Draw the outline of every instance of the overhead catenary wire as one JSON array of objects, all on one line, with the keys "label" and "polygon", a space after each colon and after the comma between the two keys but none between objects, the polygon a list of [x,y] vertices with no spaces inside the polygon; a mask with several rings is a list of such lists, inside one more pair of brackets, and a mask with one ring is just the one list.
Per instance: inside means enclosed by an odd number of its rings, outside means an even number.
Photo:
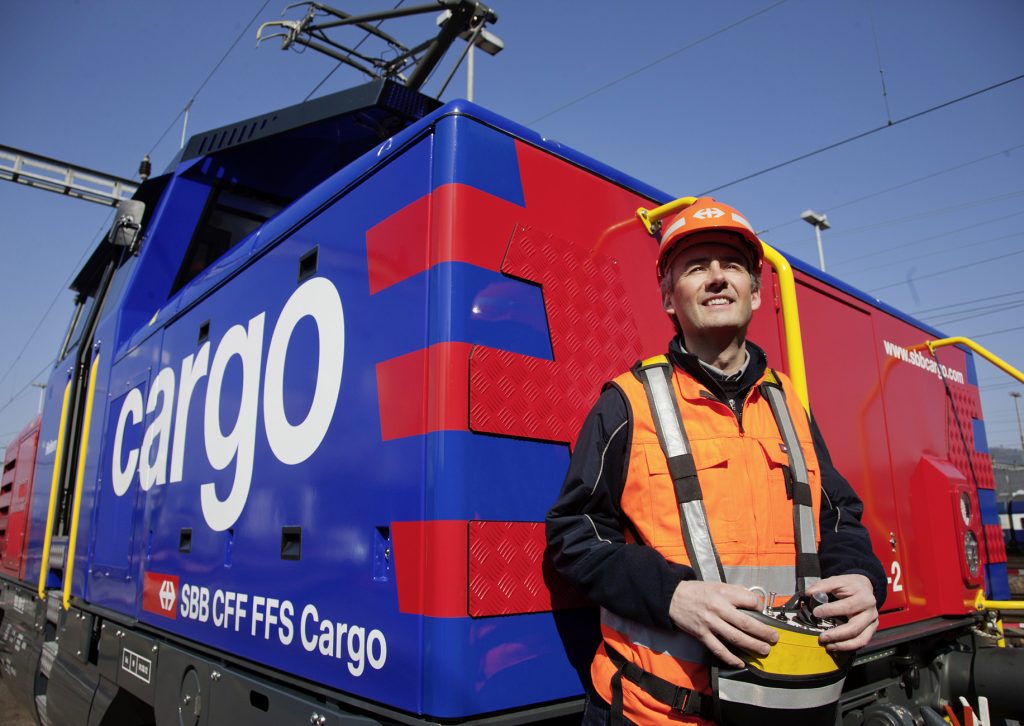
[{"label": "overhead catenary wire", "polygon": [[949,313],[943,316],[936,316],[932,318],[927,318],[926,321],[933,325],[946,325],[1002,312],[1019,308],[1024,306],[1024,300],[1018,301],[1010,302],[995,306],[985,306],[964,310],[961,314]]},{"label": "overhead catenary wire", "polygon": [[983,382],[979,383],[979,386],[987,390],[1009,388],[1021,385],[1017,380],[1008,380],[1006,381],[987,383]]},{"label": "overhead catenary wire", "polygon": [[963,301],[936,306],[929,308],[925,308],[909,313],[917,318],[924,313],[967,305],[989,300],[999,299],[1011,296],[1024,294],[1024,291],[1016,290],[1011,292],[994,295],[988,295]]},{"label": "overhead catenary wire", "polygon": [[31,387],[32,383],[56,362],[55,358],[48,361],[37,373],[30,378],[28,382],[24,384],[21,389],[12,394],[10,398],[2,405],[0,405],[0,413],[6,410],[12,403],[23,395]]},{"label": "overhead catenary wire", "polygon": [[[1005,156],[1016,150],[1024,148],[1024,144],[1019,144],[1011,147],[918,177],[896,185],[875,191],[841,203],[823,208],[824,212],[831,213],[835,211],[869,199],[884,195],[945,174],[1000,156]],[[774,224],[759,231],[758,235],[762,235],[786,226],[804,222],[798,217],[786,221]]]},{"label": "overhead catenary wire", "polygon": [[[972,224],[919,238],[910,241],[889,245],[886,250],[900,249],[933,242],[938,239],[963,232],[974,230],[982,226],[1006,220],[1024,214],[1024,210],[1010,213],[1009,214],[980,221]],[[850,263],[866,259],[877,259],[878,255],[877,250],[872,252],[838,261],[835,266],[844,266]],[[861,271],[874,268],[870,267],[853,271]]]},{"label": "overhead catenary wire", "polygon": [[1015,326],[1015,327],[975,334],[971,337],[978,338],[1002,334],[1009,332],[1013,332],[1021,330],[1024,330],[1024,326]]},{"label": "overhead catenary wire", "polygon": [[945,326],[967,320],[971,320],[1024,307],[1024,300],[1019,300],[988,308],[980,306],[966,311],[959,315],[948,313],[943,318],[931,318],[926,321],[931,325],[938,325]]},{"label": "overhead catenary wire", "polygon": [[0,377],[0,385],[4,381],[18,363],[32,341],[39,332],[54,306],[66,290],[86,258],[96,246],[101,236],[111,226],[111,218],[114,212],[111,210],[85,250],[72,267],[70,273],[54,295],[49,304],[18,353],[8,367]]},{"label": "overhead catenary wire", "polygon": [[1017,385],[1024,385],[999,370],[992,368],[987,368],[985,373],[977,375],[980,383],[985,384],[999,383],[1007,381],[1011,381]]},{"label": "overhead catenary wire", "polygon": [[993,424],[1000,425],[1012,423],[1016,424],[1015,416],[1011,414],[1009,415],[985,417],[986,426]]},{"label": "overhead catenary wire", "polygon": [[1024,385],[1012,378],[1000,372],[987,377],[983,375],[978,376],[979,385],[992,385],[1006,383],[1017,385]]},{"label": "overhead catenary wire", "polygon": [[997,89],[1024,78],[1024,73],[977,90],[896,120],[881,126],[876,127],[768,167],[701,192],[696,196],[705,196],[715,192],[758,177],[839,147],[875,134],[879,132],[924,116]]},{"label": "overhead catenary wire", "polygon": [[[875,229],[890,228],[896,225],[925,218],[934,219],[945,214],[949,214],[999,201],[1003,201],[1017,197],[1024,196],[1024,190],[1016,190],[977,199],[969,200],[954,204],[948,204],[892,218],[881,220],[857,227],[846,227],[831,234],[831,238],[850,236]],[[1021,213],[1022,212],[1016,212],[1006,217]]]},{"label": "overhead catenary wire", "polygon": [[886,117],[888,124],[892,125],[892,119],[888,99],[884,69],[882,65],[881,54],[871,6],[871,0],[865,0],[865,4],[869,21],[869,25],[874,43],[874,47],[880,76],[882,95],[886,113]]},{"label": "overhead catenary wire", "polygon": [[[922,255],[918,254],[897,259],[886,258],[882,261],[876,264],[851,270],[842,269],[845,275],[853,275],[880,269],[907,262],[913,262],[919,260]],[[1024,231],[1018,231],[980,240],[973,240],[968,243],[973,250],[981,246],[1021,236]],[[928,251],[928,259],[959,252],[962,253],[965,243],[957,242],[950,246],[939,248],[934,247]],[[909,245],[892,245],[887,248],[887,252],[896,249]],[[923,241],[933,241],[933,237]],[[838,263],[834,267],[842,267]],[[1023,211],[1017,214],[1024,214]],[[915,244],[922,241],[918,240]]]},{"label": "overhead catenary wire", "polygon": [[251,26],[260,16],[270,2],[270,0],[265,1],[245,26],[233,42],[209,72],[197,89],[192,93],[186,103],[149,150],[148,155],[152,155],[155,150],[175,125],[180,118],[191,106],[197,97],[248,31]]},{"label": "overhead catenary wire", "polygon": [[6,453],[6,449],[12,442],[12,437],[17,434],[22,430],[19,429],[1,434],[0,435],[0,445],[0,452]]},{"label": "overhead catenary wire", "polygon": [[782,5],[787,0],[780,0],[773,4],[704,36],[661,57],[575,98],[527,122],[528,126],[554,115],[610,88],[674,57],[746,23]]},{"label": "overhead catenary wire", "polygon": [[[931,278],[973,267],[1018,255],[1024,254],[1024,249],[1023,249],[966,264],[960,264],[954,267],[914,277],[914,281]],[[872,293],[906,284],[906,279],[901,281],[874,288],[868,291]]]}]

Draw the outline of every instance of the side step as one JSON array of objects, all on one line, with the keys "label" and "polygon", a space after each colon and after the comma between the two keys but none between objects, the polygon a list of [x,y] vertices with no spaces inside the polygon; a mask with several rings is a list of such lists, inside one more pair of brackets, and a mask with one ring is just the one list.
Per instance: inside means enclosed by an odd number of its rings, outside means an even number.
[{"label": "side step", "polygon": [[51,669],[58,652],[58,643],[55,641],[48,641],[43,644],[40,662],[40,671],[45,677],[49,678]]},{"label": "side step", "polygon": [[62,603],[61,593],[54,591],[50,591],[47,596],[46,609],[46,620],[57,627]]},{"label": "side step", "polygon": [[46,711],[47,705],[47,695],[42,695],[36,696],[35,700],[38,720],[41,726],[50,726]]}]

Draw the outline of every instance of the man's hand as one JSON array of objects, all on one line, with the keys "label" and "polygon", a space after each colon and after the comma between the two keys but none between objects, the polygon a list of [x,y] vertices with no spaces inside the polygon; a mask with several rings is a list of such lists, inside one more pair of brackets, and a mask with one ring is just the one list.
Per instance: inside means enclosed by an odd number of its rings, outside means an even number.
[{"label": "man's hand", "polygon": [[859,574],[851,574],[830,577],[821,580],[806,589],[807,594],[826,593],[836,597],[836,601],[821,605],[813,610],[813,614],[818,617],[831,617],[842,616],[848,618],[847,622],[820,635],[820,642],[826,645],[826,649],[833,652],[857,650],[867,644],[878,627],[878,615],[872,586],[869,578]]},{"label": "man's hand", "polygon": [[741,610],[759,610],[761,602],[757,595],[743,587],[736,585],[698,581],[681,581],[675,590],[670,605],[669,615],[677,627],[693,636],[706,646],[712,654],[728,665],[737,668],[743,667],[744,662],[727,648],[726,644],[762,655],[768,655],[771,645],[778,641],[778,636],[775,630],[746,614]]}]

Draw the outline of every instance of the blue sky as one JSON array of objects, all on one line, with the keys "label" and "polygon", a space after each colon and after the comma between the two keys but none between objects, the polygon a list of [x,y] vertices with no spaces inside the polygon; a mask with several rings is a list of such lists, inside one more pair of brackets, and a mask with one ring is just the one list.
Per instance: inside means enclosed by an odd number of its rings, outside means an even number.
[{"label": "blue sky", "polygon": [[[492,29],[507,45],[499,57],[476,56],[476,102],[679,197],[718,188],[714,196],[743,210],[768,242],[804,260],[817,261],[813,229],[798,218],[806,207],[828,214],[832,228],[824,233],[827,272],[948,332],[975,338],[1018,368],[1024,368],[1024,79],[914,118],[903,119],[1024,74],[1024,4],[1011,0],[931,0],[830,2],[757,0],[724,3],[492,0],[500,20]],[[336,63],[315,53],[280,52],[275,41],[255,47],[255,26],[281,17],[284,0],[148,1],[105,0],[35,3],[18,0],[0,5],[0,26],[8,30],[1,48],[0,143],[124,176],[133,176],[144,153],[152,152],[154,170],[163,170],[178,149],[184,105],[193,97],[189,134],[304,100]],[[53,358],[71,311],[72,295],[63,291],[110,218],[104,207],[0,181],[0,242],[6,259],[0,294],[0,449],[35,412],[39,391],[29,386]],[[1021,446],[1010,392],[1024,390],[987,364],[978,363],[990,445]],[[433,15],[393,22],[384,28],[410,45],[433,33]],[[886,124],[894,126],[741,183],[729,182]],[[342,67],[319,86],[317,96],[364,82],[358,72]],[[390,8],[394,1],[344,0],[335,6],[353,13]],[[457,55],[452,51],[424,90],[435,95]],[[445,101],[466,95],[461,69],[442,97]],[[222,56],[223,63],[196,94]]]}]

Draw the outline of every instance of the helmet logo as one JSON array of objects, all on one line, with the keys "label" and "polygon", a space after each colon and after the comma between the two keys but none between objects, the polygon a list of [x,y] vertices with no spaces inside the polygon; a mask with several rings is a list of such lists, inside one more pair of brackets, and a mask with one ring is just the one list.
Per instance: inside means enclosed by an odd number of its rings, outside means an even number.
[{"label": "helmet logo", "polygon": [[724,212],[720,209],[716,207],[707,207],[709,208],[702,209],[694,213],[694,217],[702,220],[718,218],[724,216]]}]

